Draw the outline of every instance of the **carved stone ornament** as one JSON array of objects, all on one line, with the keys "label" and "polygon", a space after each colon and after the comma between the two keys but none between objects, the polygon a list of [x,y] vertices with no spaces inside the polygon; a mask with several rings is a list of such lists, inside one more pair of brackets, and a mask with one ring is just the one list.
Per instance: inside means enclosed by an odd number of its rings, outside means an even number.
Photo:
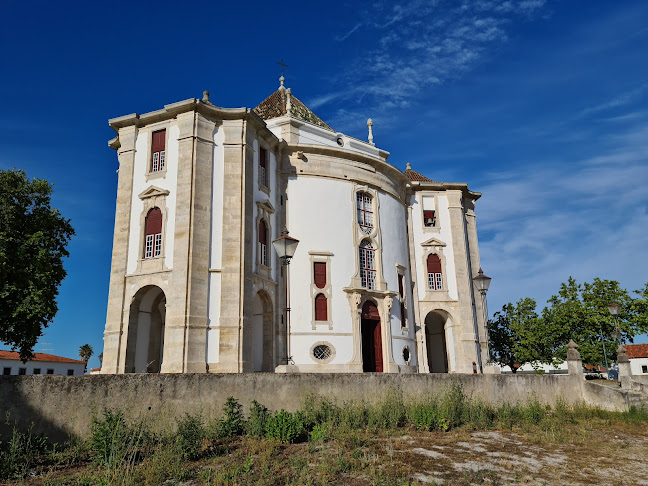
[{"label": "carved stone ornament", "polygon": [[617,350],[617,363],[629,363],[629,359],[626,353],[626,349],[621,345],[620,345]]},{"label": "carved stone ornament", "polygon": [[387,312],[389,312],[392,306],[393,301],[392,297],[388,296],[386,296],[384,300]]},{"label": "carved stone ornament", "polygon": [[577,349],[578,349],[578,345],[572,340],[571,339],[567,345],[568,350],[567,351],[567,360],[581,360],[581,358],[580,354]]}]

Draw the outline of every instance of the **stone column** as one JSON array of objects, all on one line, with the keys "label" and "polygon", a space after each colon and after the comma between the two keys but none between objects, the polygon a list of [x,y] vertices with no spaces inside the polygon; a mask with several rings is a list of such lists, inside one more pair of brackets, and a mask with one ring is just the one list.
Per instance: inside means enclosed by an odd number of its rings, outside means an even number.
[{"label": "stone column", "polygon": [[203,373],[207,371],[206,356],[208,292],[211,207],[213,151],[213,136],[216,124],[193,111],[177,115],[180,132],[178,139],[178,174],[176,194],[176,206],[172,287],[167,299],[167,313],[165,329],[163,372],[174,373]]},{"label": "stone column", "polygon": [[447,193],[455,268],[456,282],[459,302],[457,317],[459,321],[460,331],[459,340],[455,343],[456,359],[456,372],[473,374],[472,361],[478,362],[476,341],[480,337],[475,335],[473,298],[472,277],[469,266],[469,255],[467,251],[467,237],[464,222],[464,212],[462,202],[462,192],[458,190],[448,190]]},{"label": "stone column", "polygon": [[584,376],[582,362],[580,354],[577,350],[579,346],[571,339],[567,345],[567,356],[568,374],[574,376],[580,377],[582,380]]},{"label": "stone column", "polygon": [[625,349],[621,344],[617,350],[618,376],[622,388],[631,388],[631,380],[632,374],[630,362]]},{"label": "stone column", "polygon": [[127,336],[127,323],[122,320],[123,313],[125,288],[125,277],[127,270],[128,246],[133,185],[133,176],[135,153],[135,145],[138,131],[135,125],[119,129],[119,140],[120,146],[117,150],[119,163],[118,183],[111,269],[106,322],[104,337],[104,356],[102,364],[102,374],[124,373],[125,369],[125,352],[120,352],[120,348],[126,350],[122,342]]}]

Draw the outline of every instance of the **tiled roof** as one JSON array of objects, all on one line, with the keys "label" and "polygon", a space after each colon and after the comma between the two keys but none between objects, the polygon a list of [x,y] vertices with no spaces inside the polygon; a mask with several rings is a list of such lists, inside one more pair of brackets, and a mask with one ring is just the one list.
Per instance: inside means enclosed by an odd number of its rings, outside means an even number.
[{"label": "tiled roof", "polygon": [[[256,107],[252,110],[264,120],[286,115],[286,104],[287,98],[285,89],[280,88],[269,96]],[[316,115],[297,98],[291,93],[291,116],[332,131],[333,129]]]},{"label": "tiled roof", "polygon": [[[84,364],[83,361],[52,355],[44,353],[35,353],[35,358],[29,361],[54,362],[69,363],[73,363]],[[20,360],[19,353],[12,351],[0,350],[0,359],[15,360]]]},{"label": "tiled roof", "polygon": [[642,344],[625,344],[624,347],[626,351],[628,358],[648,358],[648,343],[644,343]]},{"label": "tiled roof", "polygon": [[408,177],[411,181],[428,182],[437,182],[435,181],[430,179],[415,171],[410,168],[408,163],[408,167],[404,172]]},{"label": "tiled roof", "polygon": [[94,368],[89,371],[91,372],[96,372],[101,370],[101,367],[96,367],[98,368]]}]

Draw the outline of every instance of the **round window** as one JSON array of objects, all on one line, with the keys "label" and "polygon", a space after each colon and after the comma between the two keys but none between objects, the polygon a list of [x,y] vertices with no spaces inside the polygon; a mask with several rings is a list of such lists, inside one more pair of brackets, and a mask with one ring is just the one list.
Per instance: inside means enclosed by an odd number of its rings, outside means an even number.
[{"label": "round window", "polygon": [[342,137],[338,137],[337,140],[337,144],[340,146],[344,146],[344,141]]},{"label": "round window", "polygon": [[409,364],[411,357],[410,351],[408,346],[406,346],[403,348],[402,355],[404,360],[406,364]]},{"label": "round window", "polygon": [[315,346],[313,349],[313,357],[318,360],[322,361],[328,359],[331,355],[331,348],[327,345],[322,344]]}]

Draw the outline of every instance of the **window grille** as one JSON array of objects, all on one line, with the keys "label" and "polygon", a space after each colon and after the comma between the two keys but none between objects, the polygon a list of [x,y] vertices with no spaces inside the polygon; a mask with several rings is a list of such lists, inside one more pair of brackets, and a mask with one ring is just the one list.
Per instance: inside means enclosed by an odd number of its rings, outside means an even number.
[{"label": "window grille", "polygon": [[324,360],[328,359],[331,355],[331,350],[329,346],[325,345],[318,345],[313,348],[313,357],[318,360]]},{"label": "window grille", "polygon": [[372,247],[370,243],[363,241],[360,246],[359,256],[360,262],[360,269],[361,285],[366,288],[375,290],[376,286],[375,250]]},{"label": "window grille", "polygon": [[155,152],[154,154],[153,152],[153,164],[152,171],[155,172],[160,170],[159,167],[159,152]]},{"label": "window grille", "polygon": [[368,234],[373,230],[373,215],[372,198],[369,194],[362,192],[358,192],[356,197],[357,203],[357,216],[359,225],[362,231]]},{"label": "window grille", "polygon": [[161,236],[163,235],[159,234],[156,234],[155,237],[154,252],[154,256],[157,257],[161,255],[162,240]]}]

